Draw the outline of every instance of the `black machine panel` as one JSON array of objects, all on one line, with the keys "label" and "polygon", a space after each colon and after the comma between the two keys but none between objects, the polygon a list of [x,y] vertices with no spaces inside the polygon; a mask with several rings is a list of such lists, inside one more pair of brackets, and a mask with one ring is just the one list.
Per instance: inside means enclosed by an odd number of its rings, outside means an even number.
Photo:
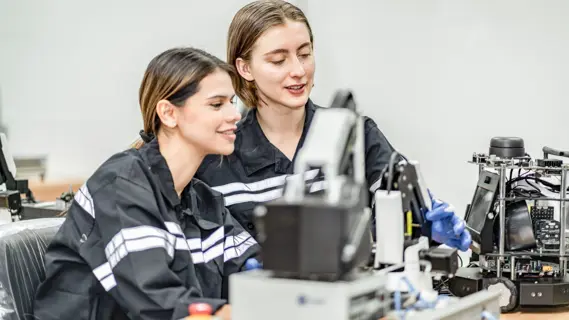
[{"label": "black machine panel", "polygon": [[466,223],[469,230],[475,243],[478,247],[473,246],[473,250],[477,253],[487,253],[492,251],[493,245],[493,231],[494,215],[488,215],[493,211],[495,199],[498,191],[499,181],[499,174],[487,171],[481,171],[472,202],[466,215]]}]

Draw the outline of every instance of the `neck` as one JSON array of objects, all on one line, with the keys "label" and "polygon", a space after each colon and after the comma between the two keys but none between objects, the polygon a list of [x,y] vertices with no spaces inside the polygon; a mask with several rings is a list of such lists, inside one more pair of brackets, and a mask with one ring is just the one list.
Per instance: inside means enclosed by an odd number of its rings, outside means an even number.
[{"label": "neck", "polygon": [[168,136],[164,134],[159,134],[157,138],[158,140],[160,152],[166,161],[171,173],[176,193],[180,196],[185,187],[190,183],[205,156],[205,155],[196,148],[184,141],[183,138],[177,135]]},{"label": "neck", "polygon": [[304,107],[295,109],[269,104],[265,104],[257,109],[257,118],[260,126],[265,133],[274,134],[285,136],[295,135],[301,135],[304,127],[305,111]]}]

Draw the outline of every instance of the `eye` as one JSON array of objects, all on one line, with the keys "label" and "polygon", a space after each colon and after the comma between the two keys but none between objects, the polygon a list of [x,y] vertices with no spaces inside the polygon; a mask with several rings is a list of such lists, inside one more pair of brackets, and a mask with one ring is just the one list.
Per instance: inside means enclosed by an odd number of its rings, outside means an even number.
[{"label": "eye", "polygon": [[277,65],[282,65],[280,64],[284,63],[285,60],[281,60],[277,61],[271,61],[272,64]]},{"label": "eye", "polygon": [[223,105],[223,103],[213,103],[210,105],[216,109],[218,109],[222,107]]},{"label": "eye", "polygon": [[230,99],[230,103],[232,104],[236,104],[237,102],[237,96],[235,95]]}]

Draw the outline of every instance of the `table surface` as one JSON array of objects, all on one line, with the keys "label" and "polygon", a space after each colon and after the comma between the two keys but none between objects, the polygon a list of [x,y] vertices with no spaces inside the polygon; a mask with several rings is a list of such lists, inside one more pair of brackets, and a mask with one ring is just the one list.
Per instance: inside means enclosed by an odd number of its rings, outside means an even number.
[{"label": "table surface", "polygon": [[522,310],[514,313],[501,314],[500,319],[511,320],[548,320],[569,319],[569,307],[562,307],[564,308],[551,309],[553,308],[540,309],[520,309]]},{"label": "table surface", "polygon": [[34,196],[37,201],[48,202],[54,201],[64,193],[69,191],[70,185],[75,193],[84,182],[76,179],[75,181],[53,181],[49,182],[33,181],[29,181],[28,186],[32,191]]}]

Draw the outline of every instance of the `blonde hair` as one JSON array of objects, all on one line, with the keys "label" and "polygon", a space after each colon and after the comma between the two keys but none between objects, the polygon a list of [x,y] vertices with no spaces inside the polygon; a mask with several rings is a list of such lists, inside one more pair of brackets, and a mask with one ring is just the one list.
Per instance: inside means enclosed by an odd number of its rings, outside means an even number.
[{"label": "blonde hair", "polygon": [[[239,10],[234,17],[229,28],[227,42],[227,62],[235,66],[236,59],[241,58],[246,61],[250,61],[250,56],[254,45],[259,37],[266,31],[272,27],[285,24],[287,20],[304,23],[308,29],[310,37],[310,42],[313,43],[313,34],[309,23],[304,13],[297,7],[285,1],[277,0],[263,0],[250,3]],[[246,80],[237,73],[231,78],[237,95],[247,108],[255,108],[258,104],[260,99],[257,93],[255,83]]]}]

